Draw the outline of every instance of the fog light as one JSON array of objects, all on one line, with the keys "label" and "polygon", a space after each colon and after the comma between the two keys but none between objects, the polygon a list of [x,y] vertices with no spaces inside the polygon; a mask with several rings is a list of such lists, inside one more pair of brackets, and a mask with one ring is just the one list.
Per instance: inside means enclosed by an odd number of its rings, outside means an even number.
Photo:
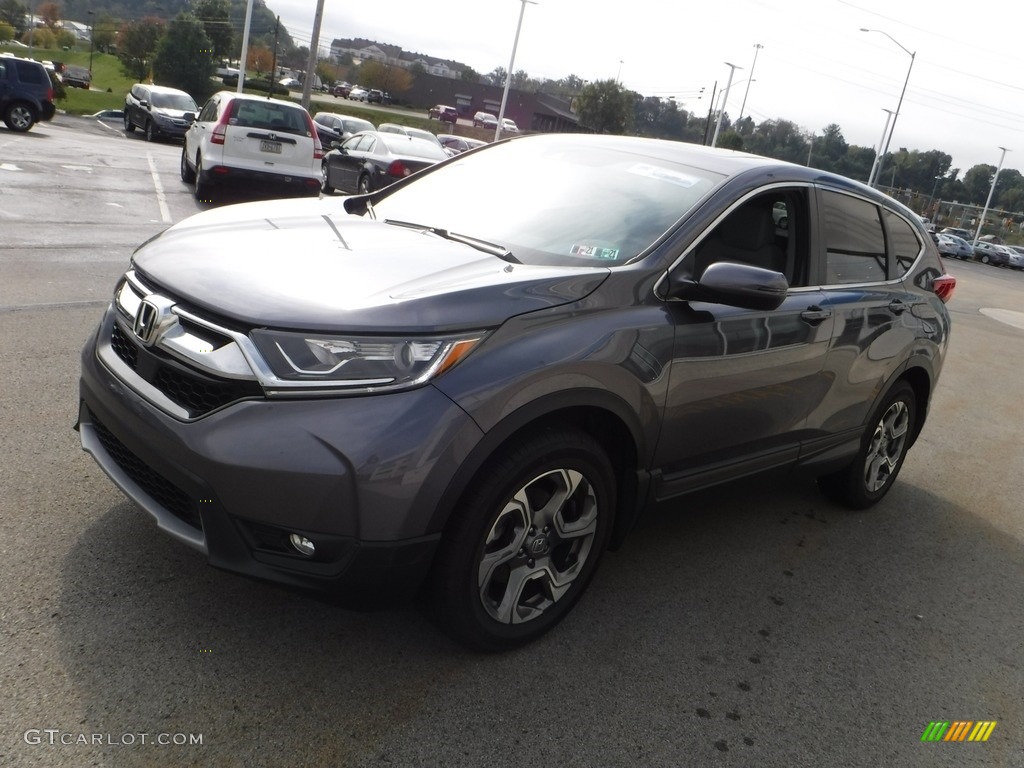
[{"label": "fog light", "polygon": [[313,542],[307,538],[298,534],[293,533],[289,535],[289,542],[299,553],[307,557],[313,557],[315,553],[315,546]]}]

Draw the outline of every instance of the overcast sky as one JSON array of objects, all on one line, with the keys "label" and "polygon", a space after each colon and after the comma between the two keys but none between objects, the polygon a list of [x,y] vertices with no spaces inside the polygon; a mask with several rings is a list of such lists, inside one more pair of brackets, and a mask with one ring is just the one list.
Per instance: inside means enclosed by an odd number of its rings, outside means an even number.
[{"label": "overcast sky", "polygon": [[[940,150],[951,155],[960,176],[976,163],[998,164],[1001,146],[1009,149],[1003,168],[1024,168],[1024,41],[1021,34],[1024,11],[1014,3],[991,0],[900,0],[713,0],[701,4],[644,0],[614,3],[591,0],[541,0],[527,3],[514,68],[541,80],[573,74],[590,81],[620,77],[623,86],[647,96],[673,97],[686,110],[706,115],[715,81],[721,94],[730,74],[725,62],[737,65],[725,111],[736,120],[746,94],[744,113],[755,120],[786,119],[818,134],[830,122],[839,124],[848,143],[877,147],[887,118],[884,109],[895,111],[914,51],[916,55],[890,149]],[[319,45],[326,50],[333,39],[360,37],[467,64],[483,74],[508,65],[522,0],[469,0],[459,3],[389,0],[361,3],[326,0]],[[310,44],[316,0],[265,0],[300,45]]]}]

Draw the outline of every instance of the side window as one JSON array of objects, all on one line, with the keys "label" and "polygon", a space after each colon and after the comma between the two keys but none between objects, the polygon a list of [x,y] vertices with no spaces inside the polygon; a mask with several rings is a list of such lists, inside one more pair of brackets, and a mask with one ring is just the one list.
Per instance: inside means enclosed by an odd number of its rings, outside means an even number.
[{"label": "side window", "polygon": [[887,277],[885,239],[878,207],[872,203],[850,196],[825,190],[822,194],[823,208],[822,214],[823,236],[826,252],[826,284],[855,284],[885,281]]},{"label": "side window", "polygon": [[889,211],[885,211],[884,218],[890,238],[890,250],[889,273],[890,279],[900,278],[908,271],[920,254],[922,245],[914,229],[905,219]]},{"label": "side window", "polygon": [[809,215],[808,194],[806,188],[772,190],[746,200],[715,227],[683,262],[683,268],[689,270],[698,280],[710,263],[727,261],[753,265],[783,273],[792,288],[809,285]]},{"label": "side window", "polygon": [[211,122],[216,119],[217,111],[217,102],[215,99],[211,99],[206,102],[197,119],[198,122]]},{"label": "side window", "polygon": [[15,61],[15,66],[18,75],[18,79],[23,83],[44,84],[48,81],[45,79],[45,70],[40,66],[32,62]]}]

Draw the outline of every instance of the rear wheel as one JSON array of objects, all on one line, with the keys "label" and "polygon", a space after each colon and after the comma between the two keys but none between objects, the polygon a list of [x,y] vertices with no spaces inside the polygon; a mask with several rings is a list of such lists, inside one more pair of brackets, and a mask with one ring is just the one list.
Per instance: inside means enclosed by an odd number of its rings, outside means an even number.
[{"label": "rear wheel", "polygon": [[195,186],[194,195],[197,200],[203,202],[211,202],[211,185],[208,180],[202,169],[201,156],[197,154],[195,166]]},{"label": "rear wheel", "polygon": [[196,177],[195,172],[189,165],[187,159],[186,149],[183,145],[180,162],[180,175],[183,182],[188,183],[194,182]]},{"label": "rear wheel", "polygon": [[902,381],[896,384],[873,415],[857,456],[849,466],[835,473],[820,477],[818,481],[821,491],[832,500],[854,509],[865,509],[880,501],[892,486],[902,466],[914,434],[916,425],[916,397],[912,388],[907,382]]},{"label": "rear wheel", "polygon": [[4,122],[11,131],[20,133],[28,131],[35,122],[35,113],[30,105],[22,102],[16,102],[9,105],[5,111],[3,117]]},{"label": "rear wheel", "polygon": [[359,177],[357,188],[359,194],[368,194],[370,190],[369,176],[365,174]]},{"label": "rear wheel", "polygon": [[615,500],[615,477],[612,465],[600,445],[587,434],[567,427],[538,433],[516,442],[482,469],[461,502],[441,542],[431,585],[439,618],[457,639],[482,650],[504,650],[522,645],[546,633],[572,609],[596,571],[613,523]]}]

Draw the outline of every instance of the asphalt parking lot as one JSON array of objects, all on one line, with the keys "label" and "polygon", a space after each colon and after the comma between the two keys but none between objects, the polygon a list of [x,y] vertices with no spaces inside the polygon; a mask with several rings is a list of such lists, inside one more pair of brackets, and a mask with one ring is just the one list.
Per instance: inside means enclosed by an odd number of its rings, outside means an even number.
[{"label": "asphalt parking lot", "polygon": [[[874,510],[854,514],[827,503],[811,481],[753,480],[650,509],[622,550],[606,557],[586,596],[564,623],[531,647],[503,655],[479,655],[454,645],[414,606],[363,614],[211,569],[196,553],[168,538],[112,485],[79,446],[76,432],[78,357],[135,245],[203,207],[178,178],[179,144],[147,143],[112,123],[62,116],[23,135],[0,129],[0,573],[0,679],[7,703],[0,711],[0,765],[428,766],[1024,766],[1024,522],[1019,485],[1024,469],[1021,400],[1024,360],[1024,274],[973,263],[946,261],[959,286],[949,308],[954,322],[951,348],[926,427],[889,496]],[[985,743],[921,742],[931,721],[996,722]]]}]

